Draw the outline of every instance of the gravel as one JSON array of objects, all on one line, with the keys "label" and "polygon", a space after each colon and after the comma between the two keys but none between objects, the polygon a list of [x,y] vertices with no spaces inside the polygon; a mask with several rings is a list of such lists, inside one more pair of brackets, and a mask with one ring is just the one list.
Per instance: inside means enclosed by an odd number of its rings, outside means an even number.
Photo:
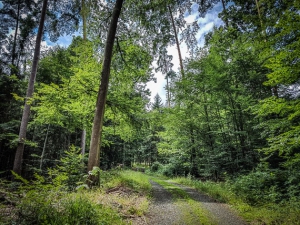
[{"label": "gravel", "polygon": [[[149,213],[145,222],[149,225],[184,225],[188,224],[184,221],[184,216],[182,210],[172,200],[172,194],[162,187],[162,186],[155,182],[151,181],[153,187],[153,191],[152,195],[153,197],[152,202],[149,207]],[[210,212],[219,225],[244,225],[248,224],[239,217],[230,209],[228,205],[221,203],[216,202],[216,201],[205,194],[199,192],[192,188],[177,184],[172,183],[188,193],[193,200],[200,202],[203,207]],[[193,225],[201,224],[201,221],[194,222],[193,221]],[[187,203],[185,207],[189,207]]]},{"label": "gravel", "polygon": [[153,202],[152,203],[149,207],[148,223],[148,224],[155,225],[162,225],[185,224],[183,220],[182,219],[183,215],[182,217],[181,211],[172,200],[172,195],[165,189],[162,186],[155,182],[151,181],[151,182],[153,189],[152,194],[153,198]]},{"label": "gravel", "polygon": [[227,204],[217,202],[206,194],[198,192],[198,191],[192,188],[177,184],[173,183],[172,183],[188,193],[192,199],[197,201],[201,203],[205,209],[207,209],[213,216],[217,221],[219,225],[246,225],[247,223],[234,213]]}]

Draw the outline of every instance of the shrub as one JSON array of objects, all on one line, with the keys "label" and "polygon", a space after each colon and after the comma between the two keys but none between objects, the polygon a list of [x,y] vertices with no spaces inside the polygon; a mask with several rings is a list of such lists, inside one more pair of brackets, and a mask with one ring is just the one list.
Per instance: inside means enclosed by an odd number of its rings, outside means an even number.
[{"label": "shrub", "polygon": [[151,172],[155,172],[159,171],[162,167],[162,166],[163,165],[158,162],[154,162],[151,167]]},{"label": "shrub", "polygon": [[42,224],[60,225],[62,224],[79,225],[84,224],[88,225],[107,224],[122,224],[122,220],[117,214],[117,213],[102,205],[91,202],[88,198],[83,195],[74,194],[72,195],[68,195],[64,198],[60,198],[59,193],[52,193],[47,192],[43,193],[39,193],[35,191],[31,191],[22,199],[21,203],[18,207],[19,211],[19,215],[16,223],[21,225]]},{"label": "shrub", "polygon": [[275,175],[269,171],[256,171],[250,173],[247,175],[241,176],[235,180],[232,186],[232,189],[234,193],[248,203],[253,205],[266,203],[267,202],[271,202],[275,203],[282,197],[278,189],[277,181]]},{"label": "shrub", "polygon": [[166,165],[163,166],[162,170],[162,174],[169,177],[180,176],[187,176],[185,175],[189,174],[190,168],[190,164],[188,163],[177,162],[173,163],[170,163]]}]

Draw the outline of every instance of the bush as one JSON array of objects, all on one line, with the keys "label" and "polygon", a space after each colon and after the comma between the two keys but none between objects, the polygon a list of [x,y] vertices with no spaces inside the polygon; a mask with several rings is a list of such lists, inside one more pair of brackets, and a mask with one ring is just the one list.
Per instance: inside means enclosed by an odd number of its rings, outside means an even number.
[{"label": "bush", "polygon": [[152,165],[150,170],[152,171],[150,172],[157,172],[162,168],[162,164],[161,164],[158,162],[154,162]]},{"label": "bush", "polygon": [[18,207],[19,211],[19,215],[16,223],[21,225],[42,224],[60,225],[62,224],[79,225],[84,224],[88,225],[107,224],[122,224],[121,218],[117,214],[110,209],[98,204],[93,203],[89,199],[84,196],[76,195],[68,195],[64,198],[60,198],[58,193],[39,193],[35,191],[31,191],[23,198],[21,203]]},{"label": "bush", "polygon": [[282,197],[277,184],[277,180],[275,175],[269,171],[256,171],[250,173],[247,175],[241,176],[235,180],[232,186],[232,190],[236,195],[240,197],[246,202],[252,205],[261,204],[265,203],[270,202],[276,203]]},{"label": "bush", "polygon": [[180,176],[187,176],[185,175],[189,174],[190,168],[190,164],[188,163],[176,162],[178,163],[170,163],[166,165],[163,166],[162,170],[162,174],[169,177]]}]

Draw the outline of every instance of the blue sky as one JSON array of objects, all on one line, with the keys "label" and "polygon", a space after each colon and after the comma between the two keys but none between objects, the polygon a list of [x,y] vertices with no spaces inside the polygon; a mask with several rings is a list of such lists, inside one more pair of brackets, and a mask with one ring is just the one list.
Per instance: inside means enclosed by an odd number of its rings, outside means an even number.
[{"label": "blue sky", "polygon": [[[72,41],[73,37],[72,35],[66,35],[59,37],[57,42],[53,43],[55,42],[52,42],[47,38],[45,41],[48,46],[53,46],[58,45],[66,47],[69,46]],[[77,32],[73,35],[77,36],[80,34]]]}]

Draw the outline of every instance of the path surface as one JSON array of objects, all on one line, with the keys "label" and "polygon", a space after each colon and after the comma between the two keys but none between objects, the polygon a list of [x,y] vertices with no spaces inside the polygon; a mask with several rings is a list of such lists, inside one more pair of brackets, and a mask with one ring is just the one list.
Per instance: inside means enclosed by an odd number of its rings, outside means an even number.
[{"label": "path surface", "polygon": [[187,192],[191,197],[193,199],[197,201],[202,203],[203,207],[209,211],[213,216],[216,220],[218,225],[244,225],[248,224],[239,217],[231,210],[227,204],[217,202],[206,194],[198,192],[198,191],[192,188],[177,184],[173,183],[171,183],[179,187],[183,190]]},{"label": "path surface", "polygon": [[151,181],[151,182],[153,189],[152,195],[153,197],[153,203],[151,204],[149,209],[148,224],[155,225],[166,225],[185,224],[183,220],[181,218],[183,217],[178,206],[176,206],[172,200],[172,195],[160,185],[155,182]]},{"label": "path surface", "polygon": [[[182,208],[175,204],[172,198],[172,194],[165,189],[160,185],[155,182],[151,181],[153,188],[153,201],[149,208],[149,213],[147,221],[147,224],[152,225],[197,225],[204,224],[201,221],[193,219],[192,222],[186,222],[183,215]],[[208,196],[193,189],[179,184],[171,183],[180,188],[190,195],[191,198],[196,201],[201,203],[202,207],[211,213],[213,217],[217,224],[222,225],[244,225],[248,224],[239,217],[225,204],[219,203],[214,200]],[[190,207],[187,203],[185,207]],[[215,224],[214,222],[209,224]]]}]

